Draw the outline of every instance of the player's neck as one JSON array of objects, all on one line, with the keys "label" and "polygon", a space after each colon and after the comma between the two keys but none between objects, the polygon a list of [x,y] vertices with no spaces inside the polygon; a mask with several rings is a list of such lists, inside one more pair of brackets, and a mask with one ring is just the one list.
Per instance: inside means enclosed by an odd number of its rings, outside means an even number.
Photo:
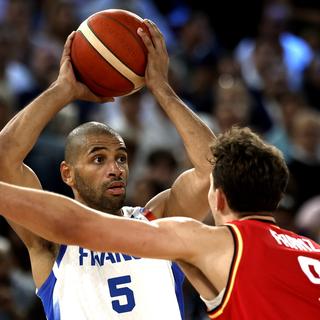
[{"label": "player's neck", "polygon": [[261,214],[262,215],[257,214],[255,215],[250,215],[239,218],[238,220],[262,220],[271,222],[276,223],[275,218],[273,216],[266,214],[265,215]]},{"label": "player's neck", "polygon": [[122,209],[116,210],[112,210],[108,209],[110,210],[96,209],[99,210],[108,214],[115,215],[115,216],[119,216],[123,217],[124,215],[124,213]]}]

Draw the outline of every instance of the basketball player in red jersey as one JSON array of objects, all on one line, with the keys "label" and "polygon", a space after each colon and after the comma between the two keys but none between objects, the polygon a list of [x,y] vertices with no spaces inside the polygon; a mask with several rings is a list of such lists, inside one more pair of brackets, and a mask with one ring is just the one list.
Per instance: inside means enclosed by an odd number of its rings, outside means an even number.
[{"label": "basketball player in red jersey", "polygon": [[273,212],[277,207],[286,187],[288,179],[288,169],[280,152],[274,147],[266,144],[248,128],[241,129],[233,128],[228,132],[217,137],[211,148],[214,167],[210,176],[211,182],[208,199],[217,226],[211,227],[189,218],[169,218],[146,222],[120,218],[92,210],[62,196],[10,186],[0,183],[0,211],[6,217],[24,225],[45,238],[63,243],[78,244],[99,251],[114,250],[138,256],[169,259],[178,261],[185,273],[200,295],[207,306],[209,319],[266,320],[298,320],[303,319],[318,320],[320,315],[320,245],[309,239],[278,227]]}]

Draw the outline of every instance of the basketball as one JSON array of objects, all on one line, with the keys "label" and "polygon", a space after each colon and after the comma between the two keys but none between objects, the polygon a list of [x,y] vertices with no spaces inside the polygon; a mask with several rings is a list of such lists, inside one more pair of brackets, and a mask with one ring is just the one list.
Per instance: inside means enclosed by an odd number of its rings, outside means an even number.
[{"label": "basketball", "polygon": [[140,27],[148,32],[146,27],[143,23],[143,19],[137,15],[129,11],[118,9],[110,9],[95,13],[82,22],[77,30],[71,46],[71,60],[77,78],[89,87],[92,92],[99,96],[106,97],[114,97],[132,94],[142,88],[145,84],[144,77],[147,60],[147,50],[136,30]]}]

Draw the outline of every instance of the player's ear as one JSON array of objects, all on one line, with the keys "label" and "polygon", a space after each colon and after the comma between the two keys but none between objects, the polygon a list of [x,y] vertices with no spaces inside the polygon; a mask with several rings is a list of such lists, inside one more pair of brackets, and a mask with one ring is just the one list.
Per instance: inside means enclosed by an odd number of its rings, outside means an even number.
[{"label": "player's ear", "polygon": [[62,179],[68,186],[73,187],[74,183],[74,174],[73,167],[67,163],[65,162],[67,161],[62,161],[62,163],[60,165],[60,171]]},{"label": "player's ear", "polygon": [[226,206],[227,202],[226,203],[226,198],[224,192],[219,188],[217,188],[216,191],[216,207],[218,211],[223,212]]}]

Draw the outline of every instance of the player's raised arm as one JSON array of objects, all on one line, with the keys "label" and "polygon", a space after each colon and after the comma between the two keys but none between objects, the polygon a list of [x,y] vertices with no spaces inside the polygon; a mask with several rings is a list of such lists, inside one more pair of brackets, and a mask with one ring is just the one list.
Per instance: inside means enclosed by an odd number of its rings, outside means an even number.
[{"label": "player's raised arm", "polygon": [[159,217],[163,216],[182,215],[203,219],[209,210],[207,198],[207,193],[209,189],[209,177],[212,167],[209,161],[211,157],[210,148],[210,144],[215,138],[214,134],[202,120],[178,97],[169,84],[168,79],[168,73],[169,59],[165,43],[163,36],[154,23],[147,20],[146,23],[149,29],[150,37],[139,28],[138,32],[145,44],[148,50],[148,63],[145,76],[147,86],[163,109],[176,127],[183,141],[190,160],[193,164],[194,168],[182,174],[175,182],[170,190],[163,193],[151,201],[147,206],[152,209],[153,213]]}]

